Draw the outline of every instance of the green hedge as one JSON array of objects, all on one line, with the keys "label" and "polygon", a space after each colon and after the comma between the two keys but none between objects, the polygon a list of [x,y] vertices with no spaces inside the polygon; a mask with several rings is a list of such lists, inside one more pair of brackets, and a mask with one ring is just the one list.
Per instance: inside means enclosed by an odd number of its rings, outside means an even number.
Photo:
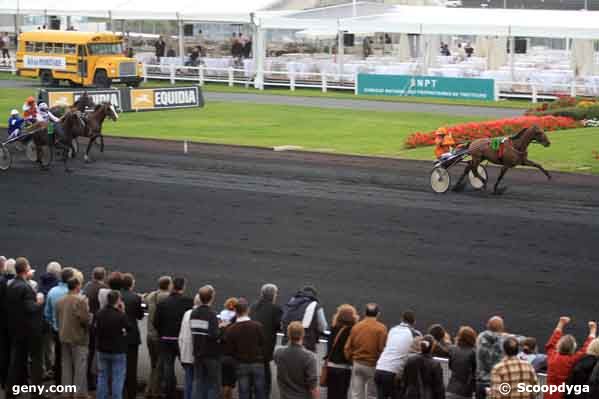
[{"label": "green hedge", "polygon": [[535,115],[541,116],[548,115],[568,117],[572,118],[576,120],[595,119],[599,119],[599,105],[595,105],[588,107],[572,107],[553,110],[549,110],[542,112],[535,113]]}]

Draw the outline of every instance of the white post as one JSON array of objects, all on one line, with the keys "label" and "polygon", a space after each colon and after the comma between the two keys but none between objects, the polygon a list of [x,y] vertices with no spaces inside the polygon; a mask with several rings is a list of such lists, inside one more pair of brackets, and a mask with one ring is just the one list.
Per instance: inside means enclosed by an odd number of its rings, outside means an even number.
[{"label": "white post", "polygon": [[510,38],[509,36],[510,44],[510,79],[513,81],[511,82],[515,81],[515,71],[514,67],[515,57],[515,37],[511,35],[511,31],[510,33]]},{"label": "white post", "polygon": [[229,87],[233,87],[234,83],[233,80],[234,74],[233,67],[229,67],[228,72],[228,83]]},{"label": "white post", "polygon": [[499,86],[497,80],[494,79],[494,93],[495,101],[499,101],[500,99],[500,91]]},{"label": "white post", "polygon": [[322,92],[325,93],[327,92],[327,80],[326,73],[322,72],[321,73],[321,78],[322,88]]},{"label": "white post", "polygon": [[199,74],[198,79],[199,77],[199,85],[202,86],[204,85],[204,65],[200,65],[198,70]]},{"label": "white post", "polygon": [[355,17],[357,16],[357,0],[353,0],[352,9],[352,16]]},{"label": "white post", "polygon": [[264,89],[264,65],[266,50],[265,36],[265,32],[260,26],[256,26],[255,50],[255,77],[254,84],[255,88],[262,90]]},{"label": "white post", "polygon": [[358,72],[354,73],[354,95],[358,95]]},{"label": "white post", "polygon": [[185,60],[184,39],[184,33],[183,22],[179,17],[178,19],[178,27],[179,47],[179,55],[181,62],[182,66],[183,65]]},{"label": "white post", "polygon": [[339,81],[341,82],[342,81],[342,77],[344,64],[344,34],[345,32],[341,30],[338,30],[338,36],[337,57]]},{"label": "white post", "polygon": [[571,97],[575,97],[576,95],[576,81],[575,79],[571,82],[570,91],[570,95]]},{"label": "white post", "polygon": [[114,34],[114,30],[115,31],[112,17],[112,13],[109,9],[108,14],[108,19],[110,27],[110,29]]},{"label": "white post", "polygon": [[143,79],[144,83],[147,83],[148,79],[147,74],[148,76],[148,69],[146,64],[145,61],[142,65],[143,69]]},{"label": "white post", "polygon": [[173,86],[175,83],[175,79],[176,67],[175,65],[171,63],[170,66],[170,81]]},{"label": "white post", "polygon": [[295,91],[295,73],[296,72],[292,71],[289,73],[290,83],[290,89],[291,91]]},{"label": "white post", "polygon": [[531,83],[532,95],[532,101],[533,103],[537,103],[538,101],[537,95],[538,95],[537,91],[537,87],[535,83]]},{"label": "white post", "polygon": [[184,154],[188,154],[188,141],[186,140],[184,140]]}]

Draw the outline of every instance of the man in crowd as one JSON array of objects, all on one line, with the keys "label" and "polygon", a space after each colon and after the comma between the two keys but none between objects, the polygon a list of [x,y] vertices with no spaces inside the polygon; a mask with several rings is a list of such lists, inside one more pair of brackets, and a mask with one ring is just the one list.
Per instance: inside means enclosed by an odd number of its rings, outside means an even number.
[{"label": "man in crowd", "polygon": [[487,329],[478,335],[476,346],[476,399],[486,399],[486,389],[490,386],[491,372],[494,366],[501,361],[503,354],[503,341],[505,337],[504,328],[504,323],[502,318],[498,316],[492,316],[487,323]]},{"label": "man in crowd", "polygon": [[321,335],[327,328],[327,323],[324,311],[317,298],[317,292],[315,288],[311,286],[306,286],[294,295],[283,308],[282,326],[285,333],[289,324],[294,321],[301,321],[305,329],[305,336],[303,342],[305,347],[309,350],[316,352],[316,346]]},{"label": "man in crowd", "polygon": [[[42,351],[44,376],[47,378],[52,378],[54,365],[53,364],[55,356],[54,351],[54,343],[52,329],[49,323],[44,318],[42,341]],[[38,292],[41,292],[46,298],[51,289],[58,285],[62,268],[59,262],[53,261],[48,263],[46,270],[47,271],[40,276],[40,282]]]},{"label": "man in crowd", "polygon": [[121,292],[123,302],[125,306],[125,312],[128,318],[129,323],[131,327],[131,332],[127,337],[128,341],[127,360],[127,366],[125,384],[125,390],[124,395],[125,399],[135,399],[137,392],[137,377],[138,355],[139,345],[141,344],[141,340],[138,323],[144,316],[141,297],[133,291],[135,284],[134,276],[128,272],[123,275],[123,288]]},{"label": "man in crowd", "polygon": [[377,362],[374,378],[377,389],[377,399],[391,399],[395,397],[397,385],[396,381],[403,375],[403,370],[411,348],[414,338],[412,331],[407,324],[402,323],[392,328],[389,332],[383,352]]},{"label": "man in crowd", "polygon": [[236,308],[236,322],[228,327],[225,333],[225,348],[226,353],[231,355],[238,363],[238,369],[237,373],[238,383],[239,399],[265,399],[265,382],[264,363],[265,341],[263,333],[263,327],[259,322],[251,320],[249,316],[249,302],[244,298],[239,298]]},{"label": "man in crowd", "polygon": [[400,325],[409,328],[412,333],[413,337],[420,337],[423,335],[420,331],[415,328],[416,317],[414,312],[410,310],[406,311],[402,314],[402,321]]},{"label": "man in crowd", "polygon": [[111,384],[112,399],[122,399],[123,390],[126,371],[126,355],[128,348],[128,340],[127,335],[132,332],[119,291],[113,290],[108,293],[106,306],[99,311],[96,315],[94,321],[97,339],[98,377],[96,399],[107,399],[109,396],[109,380]]},{"label": "man in crowd", "polygon": [[250,310],[250,318],[262,324],[265,343],[264,361],[265,377],[265,393],[267,398],[270,398],[272,380],[270,364],[273,359],[273,354],[277,339],[277,334],[280,330],[281,320],[283,311],[280,306],[276,303],[278,291],[277,285],[271,284],[266,284],[262,286],[260,298],[257,303],[253,304]]},{"label": "man in crowd", "polygon": [[[83,289],[83,293],[88,299],[89,311],[93,318],[100,309],[99,297],[98,294],[101,289],[108,288],[104,282],[106,274],[106,271],[104,267],[95,267],[92,271],[92,280],[87,283]],[[89,342],[87,368],[87,378],[89,391],[95,391],[97,378],[96,371],[96,337],[94,325],[92,324],[89,331]]]},{"label": "man in crowd", "polygon": [[89,327],[91,320],[91,316],[89,312],[88,299],[80,294],[81,288],[81,282],[76,278],[72,278],[67,282],[68,294],[61,298],[56,304],[56,312],[59,329],[59,336],[61,344],[62,378],[62,385],[76,385],[78,395],[85,395],[87,391],[87,359],[89,348]]},{"label": "man in crowd", "polygon": [[6,298],[6,291],[9,281],[13,280],[16,276],[14,268],[14,259],[7,260],[3,256],[0,260],[0,316],[0,385],[1,387],[5,386],[8,371],[10,355],[10,336],[8,332],[8,321],[6,317],[7,312],[5,300]]},{"label": "man in crowd", "polygon": [[[527,361],[518,358],[519,348],[518,340],[514,337],[508,337],[503,340],[503,350],[505,354],[504,359],[494,366],[491,372],[491,377],[489,399],[532,399],[536,398],[537,394],[532,392],[520,392],[518,388],[518,384],[524,384],[530,386],[534,386],[538,383],[536,374],[531,364]],[[511,391],[506,391],[504,387],[509,387]]]},{"label": "man in crowd", "polygon": [[157,59],[158,63],[163,56],[164,58],[166,48],[166,44],[162,36],[159,36],[159,37],[155,44],[155,55]]},{"label": "man in crowd", "polygon": [[168,276],[161,276],[158,281],[158,290],[151,292],[145,296],[144,301],[146,303],[148,311],[147,334],[146,339],[150,360],[151,369],[150,378],[146,391],[146,396],[151,397],[160,396],[160,383],[161,379],[158,364],[160,342],[158,333],[154,325],[157,305],[169,296],[172,283],[172,279]]},{"label": "man in crowd", "polygon": [[[21,257],[16,259],[15,268],[16,276],[7,287],[4,300],[6,312],[5,317],[10,321],[7,326],[10,339],[11,352],[6,384],[6,397],[14,397],[13,386],[27,384],[28,363],[35,340],[41,335],[41,327],[43,303],[43,294],[36,295],[29,282],[32,272],[29,262],[26,258]],[[32,382],[36,384],[41,383],[41,375],[31,375]],[[41,371],[41,364],[39,370]]]},{"label": "man in crowd", "polygon": [[64,268],[61,272],[61,280],[57,285],[49,291],[46,301],[44,311],[44,317],[51,327],[54,340],[55,355],[54,364],[54,378],[56,385],[60,385],[62,380],[61,375],[62,370],[61,357],[62,353],[60,343],[58,324],[56,317],[56,303],[68,293],[67,282],[74,277],[74,270],[71,268]]},{"label": "man in crowd", "polygon": [[221,364],[222,350],[220,342],[221,330],[220,330],[216,312],[212,308],[215,298],[215,291],[212,286],[206,285],[199,289],[198,294],[200,301],[200,305],[191,312],[190,319],[191,332],[193,339],[194,367],[193,376],[194,374],[194,390],[198,399],[216,399],[220,397],[221,375]]},{"label": "man in crowd", "polygon": [[317,361],[314,354],[303,347],[302,340],[304,336],[304,330],[303,325],[299,322],[292,322],[288,328],[287,336],[289,337],[289,344],[285,347],[277,349],[274,355],[275,363],[277,367],[277,378],[279,389],[281,399],[318,399],[320,395],[318,387],[318,382]]},{"label": "man in crowd", "polygon": [[387,337],[387,330],[386,326],[378,321],[380,313],[377,303],[369,303],[366,306],[364,319],[356,324],[352,329],[345,346],[344,351],[346,358],[353,362],[351,381],[351,399],[366,399],[367,395],[367,385],[372,387],[374,382],[375,367],[378,360],[384,349]]},{"label": "man in crowd", "polygon": [[168,399],[174,399],[176,390],[175,361],[179,353],[178,344],[178,338],[182,320],[185,312],[193,307],[193,299],[184,295],[185,285],[185,280],[181,277],[175,277],[173,281],[172,293],[163,301],[157,304],[154,322],[154,326],[157,330],[160,341],[159,364],[162,380],[164,387],[163,392]]}]

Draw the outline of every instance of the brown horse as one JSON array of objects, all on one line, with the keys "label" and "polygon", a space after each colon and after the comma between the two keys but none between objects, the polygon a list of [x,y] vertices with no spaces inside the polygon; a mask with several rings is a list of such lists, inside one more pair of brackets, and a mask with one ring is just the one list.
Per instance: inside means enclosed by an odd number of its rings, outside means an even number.
[{"label": "brown horse", "polygon": [[487,160],[495,164],[502,165],[500,174],[494,186],[494,194],[502,194],[506,189],[505,187],[500,189],[499,184],[508,170],[518,165],[531,166],[537,168],[543,172],[548,179],[551,179],[551,175],[539,164],[528,159],[528,155],[527,148],[531,142],[536,142],[541,144],[545,147],[549,146],[550,142],[543,130],[538,125],[533,125],[532,127],[523,129],[517,134],[503,140],[498,149],[491,148],[493,139],[488,138],[478,139],[471,142],[468,148],[471,158],[462,175],[454,188],[454,191],[459,191],[463,189],[465,184],[464,179],[470,171],[486,186],[487,180],[478,174],[478,166],[482,161]]},{"label": "brown horse", "polygon": [[85,162],[90,162],[89,154],[92,146],[98,138],[100,141],[100,151],[104,152],[104,144],[103,137],[101,132],[103,123],[107,117],[114,121],[118,120],[118,115],[113,105],[107,101],[98,105],[96,105],[94,111],[87,114],[86,122],[84,124],[75,111],[70,111],[64,116],[65,124],[65,130],[69,132],[73,137],[87,137],[89,140],[84,157]]},{"label": "brown horse", "polygon": [[55,148],[61,149],[64,166],[66,172],[71,172],[68,166],[69,153],[75,154],[75,149],[73,146],[73,136],[63,128],[62,120],[53,126],[53,135],[48,132],[49,122],[37,122],[27,130],[32,133],[32,139],[36,147],[37,159],[42,170],[48,170],[54,154]]}]

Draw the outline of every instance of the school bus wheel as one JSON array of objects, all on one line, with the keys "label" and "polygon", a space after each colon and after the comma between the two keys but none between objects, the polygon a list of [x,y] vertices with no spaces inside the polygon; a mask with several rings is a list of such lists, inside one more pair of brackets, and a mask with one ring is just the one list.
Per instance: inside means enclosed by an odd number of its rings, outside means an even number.
[{"label": "school bus wheel", "polygon": [[109,79],[105,70],[97,70],[94,76],[94,86],[102,88],[109,88],[111,84],[111,79]]},{"label": "school bus wheel", "polygon": [[58,82],[57,80],[53,78],[52,73],[50,70],[41,70],[39,74],[42,86],[52,86],[57,84]]}]

